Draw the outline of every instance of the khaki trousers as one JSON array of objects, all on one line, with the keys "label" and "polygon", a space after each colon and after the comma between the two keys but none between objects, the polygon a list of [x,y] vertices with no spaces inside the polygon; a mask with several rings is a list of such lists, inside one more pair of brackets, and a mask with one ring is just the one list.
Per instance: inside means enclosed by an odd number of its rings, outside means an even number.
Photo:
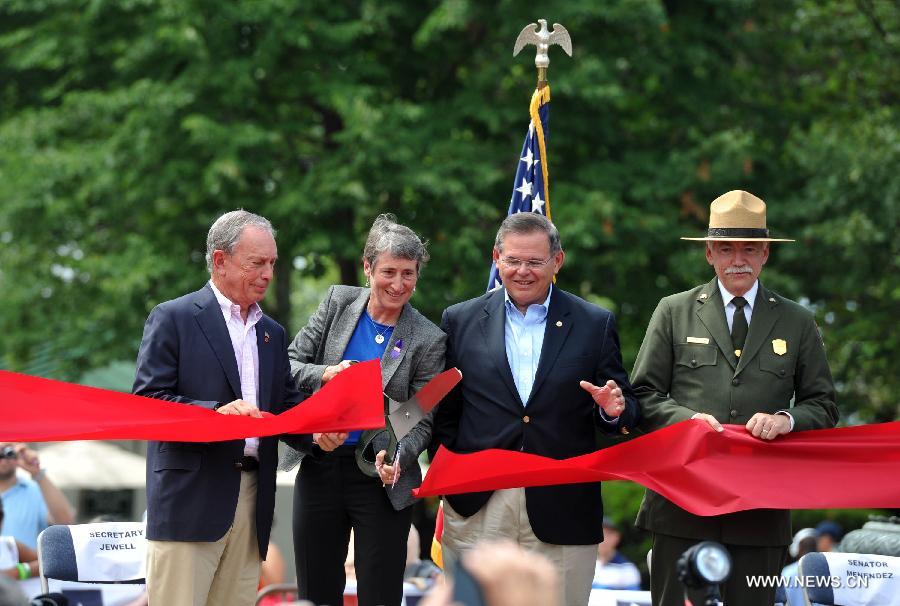
[{"label": "khaki trousers", "polygon": [[150,606],[252,606],[255,602],[260,575],[260,559],[255,520],[255,510],[257,487],[257,474],[253,472],[242,472],[240,491],[233,524],[222,538],[214,542],[148,541],[147,586]]},{"label": "khaki trousers", "polygon": [[590,596],[598,545],[556,545],[542,542],[535,536],[527,515],[524,488],[495,491],[483,508],[471,517],[466,518],[454,511],[447,501],[443,499],[444,517],[444,528],[442,538],[442,552],[446,571],[451,571],[461,555],[480,542],[502,539],[512,540],[526,550],[539,553],[549,559],[555,566],[560,576],[561,596],[560,604],[567,606],[587,606]]}]

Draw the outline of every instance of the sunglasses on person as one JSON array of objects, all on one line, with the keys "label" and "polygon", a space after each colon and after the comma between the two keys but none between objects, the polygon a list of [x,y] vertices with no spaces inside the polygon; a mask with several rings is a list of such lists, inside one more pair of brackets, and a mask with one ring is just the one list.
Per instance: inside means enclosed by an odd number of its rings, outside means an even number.
[{"label": "sunglasses on person", "polygon": [[0,459],[14,459],[18,458],[18,454],[13,446],[4,446],[0,452]]}]

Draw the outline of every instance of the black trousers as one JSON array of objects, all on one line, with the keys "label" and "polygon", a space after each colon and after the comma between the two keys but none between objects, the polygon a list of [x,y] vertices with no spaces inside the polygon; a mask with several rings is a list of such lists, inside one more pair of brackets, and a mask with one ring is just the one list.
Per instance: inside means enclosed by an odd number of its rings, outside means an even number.
[{"label": "black trousers", "polygon": [[342,446],[330,453],[325,453],[318,459],[308,456],[303,459],[295,484],[293,520],[294,542],[299,598],[309,600],[320,606],[342,606],[346,579],[344,566],[351,527],[354,531],[355,564],[359,606],[399,606],[402,600],[407,541],[412,517],[412,507],[397,512],[392,506],[379,479],[367,476],[360,471],[353,455],[354,446]]},{"label": "black trousers", "polygon": [[[774,604],[775,587],[752,587],[747,576],[766,575],[780,576],[787,552],[786,547],[747,546],[725,544],[732,559],[732,570],[728,579],[720,585],[721,598],[725,606],[764,606]],[[685,588],[677,578],[676,563],[682,553],[701,540],[683,538],[660,534],[653,534],[650,574],[651,579],[651,597],[653,606],[684,606]],[[703,606],[705,592],[689,590],[687,596],[694,606]]]}]

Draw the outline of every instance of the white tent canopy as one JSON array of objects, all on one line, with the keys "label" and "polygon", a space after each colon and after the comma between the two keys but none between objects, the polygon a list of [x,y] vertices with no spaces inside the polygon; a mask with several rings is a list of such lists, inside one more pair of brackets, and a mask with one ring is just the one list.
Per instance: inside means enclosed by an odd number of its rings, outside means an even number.
[{"label": "white tent canopy", "polygon": [[49,476],[58,487],[69,489],[139,489],[145,487],[145,458],[115,445],[100,441],[70,441],[40,447],[38,451],[42,467],[46,468]]},{"label": "white tent canopy", "polygon": [[[144,457],[107,442],[99,441],[70,441],[37,446],[42,466],[56,485],[66,489],[140,489],[145,487],[146,477]],[[279,471],[277,475],[277,485],[287,487],[294,487],[297,468],[290,471]]]}]

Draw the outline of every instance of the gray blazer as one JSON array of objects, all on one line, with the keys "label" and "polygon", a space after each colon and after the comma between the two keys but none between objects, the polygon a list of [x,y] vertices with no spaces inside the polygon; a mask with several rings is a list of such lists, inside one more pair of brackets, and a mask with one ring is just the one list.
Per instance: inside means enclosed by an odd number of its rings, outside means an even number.
[{"label": "gray blazer", "polygon": [[[292,375],[301,391],[312,394],[319,389],[325,367],[339,363],[369,299],[370,288],[336,285],[330,288],[325,298],[307,324],[296,336],[288,350]],[[446,334],[407,303],[403,309],[381,360],[384,393],[396,401],[407,401],[432,378],[444,370],[446,342]],[[401,510],[415,502],[411,491],[421,484],[422,478],[417,458],[431,441],[433,410],[403,440],[399,459],[402,472],[395,488],[386,487],[387,496],[396,510]],[[388,438],[384,430],[368,430],[361,435],[356,458],[365,474],[376,476],[374,465],[363,463],[360,452],[371,439],[375,452],[387,446]],[[282,470],[292,469],[306,456],[318,456],[309,452],[301,452],[288,446],[279,463]],[[399,339],[403,342],[398,356],[391,356],[394,345]]]}]

